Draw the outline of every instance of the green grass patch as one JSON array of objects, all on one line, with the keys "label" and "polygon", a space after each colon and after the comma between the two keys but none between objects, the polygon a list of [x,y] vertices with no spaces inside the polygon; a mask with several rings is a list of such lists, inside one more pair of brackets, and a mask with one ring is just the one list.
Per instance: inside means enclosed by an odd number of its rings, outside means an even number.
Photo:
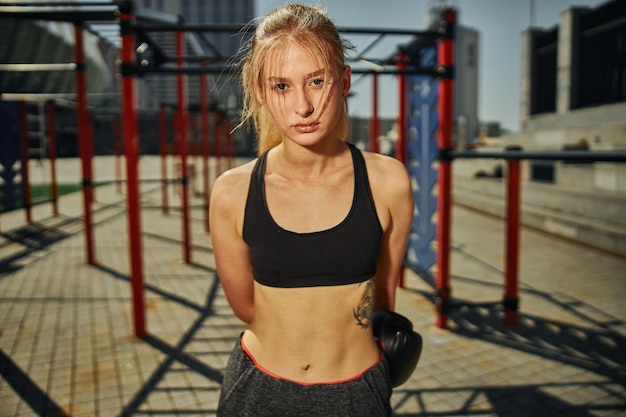
[{"label": "green grass patch", "polygon": [[[31,199],[34,201],[47,200],[51,199],[52,195],[51,184],[37,184],[35,185],[31,185]],[[80,184],[58,184],[58,195],[60,196],[80,191],[81,189]]]},{"label": "green grass patch", "polygon": [[[43,203],[51,200],[52,196],[51,183],[44,184],[33,184],[30,186],[31,204]],[[58,197],[68,194],[81,191],[83,187],[78,183],[64,183],[60,184],[57,184],[58,193]],[[23,203],[20,192],[20,195],[14,203],[15,207],[11,210],[15,210],[23,208]],[[4,204],[0,201],[0,212],[12,211],[10,210],[6,210]],[[0,199],[3,199],[3,190],[0,188]],[[97,186],[107,184],[106,183],[96,183],[93,185]]]}]

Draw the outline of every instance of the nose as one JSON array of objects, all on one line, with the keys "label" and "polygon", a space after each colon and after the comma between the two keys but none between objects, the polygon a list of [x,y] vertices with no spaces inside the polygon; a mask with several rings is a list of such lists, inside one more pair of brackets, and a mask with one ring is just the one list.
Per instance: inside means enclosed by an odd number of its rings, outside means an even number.
[{"label": "nose", "polygon": [[304,118],[309,116],[314,112],[314,107],[306,92],[304,90],[298,94],[295,110],[296,114]]}]

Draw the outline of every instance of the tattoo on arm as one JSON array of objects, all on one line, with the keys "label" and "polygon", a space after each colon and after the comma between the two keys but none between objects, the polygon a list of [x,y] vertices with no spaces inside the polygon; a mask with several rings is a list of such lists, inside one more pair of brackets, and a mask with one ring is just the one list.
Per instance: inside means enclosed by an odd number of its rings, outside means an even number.
[{"label": "tattoo on arm", "polygon": [[[366,286],[363,296],[358,306],[354,307],[353,312],[357,325],[363,329],[366,329],[370,327],[375,303],[375,283],[373,278],[364,283]],[[359,286],[363,284],[362,282]]]}]

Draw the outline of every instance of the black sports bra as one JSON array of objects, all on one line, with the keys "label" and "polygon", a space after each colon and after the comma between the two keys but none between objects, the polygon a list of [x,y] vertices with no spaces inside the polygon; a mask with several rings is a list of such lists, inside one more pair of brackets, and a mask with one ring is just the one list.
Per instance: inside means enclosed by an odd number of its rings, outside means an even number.
[{"label": "black sports bra", "polygon": [[371,193],[364,159],[360,151],[352,144],[348,144],[353,158],[355,184],[352,205],[347,217],[339,224],[327,230],[308,233],[297,233],[283,229],[273,219],[266,204],[264,182],[267,152],[259,157],[253,170],[246,204],[243,231],[243,239],[249,247],[250,258],[254,279],[262,285],[285,288],[342,285],[362,282],[374,276],[379,255],[382,230]]}]

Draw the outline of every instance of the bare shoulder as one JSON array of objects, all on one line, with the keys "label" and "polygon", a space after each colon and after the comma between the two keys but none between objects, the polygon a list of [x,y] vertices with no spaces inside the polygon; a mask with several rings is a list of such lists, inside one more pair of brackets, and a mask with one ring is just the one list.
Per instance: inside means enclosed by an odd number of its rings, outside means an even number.
[{"label": "bare shoulder", "polygon": [[211,206],[221,209],[230,210],[236,208],[241,204],[245,204],[245,199],[249,188],[250,178],[256,159],[239,166],[228,170],[223,173],[216,179],[211,192]]},{"label": "bare shoulder", "polygon": [[366,163],[370,183],[374,186],[378,185],[386,187],[396,188],[396,186],[402,189],[411,184],[407,169],[403,163],[392,157],[381,154],[364,151],[363,152]]},{"label": "bare shoulder", "polygon": [[220,187],[227,186],[236,185],[242,182],[248,182],[254,166],[256,162],[256,159],[250,161],[236,167],[228,170],[219,175],[215,182],[215,187]]},{"label": "bare shoulder", "polygon": [[379,219],[385,230],[388,230],[389,225],[398,225],[397,230],[408,230],[407,228],[413,213],[413,195],[410,177],[404,164],[395,158],[380,154],[368,152],[363,152],[368,172],[368,176],[370,187],[375,204],[377,208]]}]

